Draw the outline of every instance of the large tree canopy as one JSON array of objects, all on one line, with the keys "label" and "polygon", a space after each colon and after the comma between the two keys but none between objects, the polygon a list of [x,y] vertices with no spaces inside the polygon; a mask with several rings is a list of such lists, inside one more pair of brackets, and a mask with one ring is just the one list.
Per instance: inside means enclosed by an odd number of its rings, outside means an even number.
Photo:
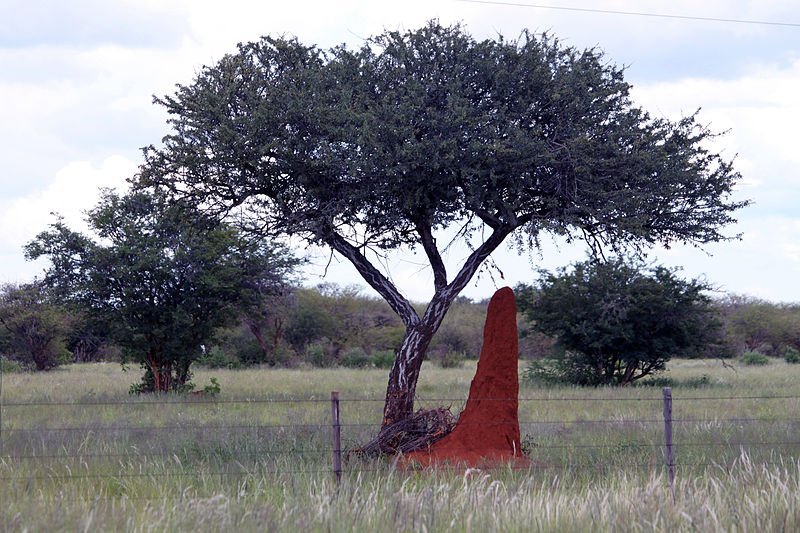
[{"label": "large tree canopy", "polygon": [[[720,230],[743,203],[731,200],[732,189],[739,176],[730,163],[707,149],[713,133],[690,116],[676,122],[653,118],[632,103],[622,70],[610,64],[599,51],[566,48],[553,38],[524,33],[517,40],[475,40],[459,26],[445,28],[433,21],[417,31],[381,33],[354,51],[343,46],[326,51],[289,39],[269,37],[239,46],[238,51],[201,70],[191,85],[180,86],[174,95],[156,99],[169,112],[172,131],[159,147],[146,148],[138,185],[161,187],[222,217],[235,209],[238,219],[262,235],[291,234],[328,246],[345,257],[402,318],[408,331],[390,376],[384,419],[385,424],[411,413],[417,376],[427,345],[451,303],[493,251],[510,235],[520,248],[534,248],[543,232],[585,239],[593,245],[638,249],[654,243],[706,243],[725,239]],[[390,280],[371,263],[366,252],[417,246],[425,253],[433,273],[435,296],[421,317]],[[448,274],[434,233],[455,226],[474,250],[457,272]]]},{"label": "large tree canopy", "polygon": [[145,368],[144,391],[180,390],[190,377],[189,366],[201,353],[201,345],[209,343],[216,328],[231,323],[241,310],[257,303],[264,295],[282,290],[296,261],[282,248],[266,242],[253,242],[244,238],[232,227],[217,223],[155,194],[137,192],[123,197],[106,189],[99,204],[88,213],[86,221],[97,239],[70,230],[60,219],[25,247],[28,258],[47,257],[52,261],[44,279],[60,300],[78,305],[104,326],[110,337]]}]

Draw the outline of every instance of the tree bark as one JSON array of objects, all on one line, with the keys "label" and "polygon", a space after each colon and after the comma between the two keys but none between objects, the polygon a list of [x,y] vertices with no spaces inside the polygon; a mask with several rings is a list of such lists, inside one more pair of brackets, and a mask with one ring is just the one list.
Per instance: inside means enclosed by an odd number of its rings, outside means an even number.
[{"label": "tree bark", "polygon": [[399,349],[390,372],[385,401],[383,423],[384,427],[413,414],[416,386],[423,360],[434,333],[430,328],[421,324],[408,330]]},{"label": "tree bark", "polygon": [[454,300],[476,273],[482,264],[513,230],[528,221],[512,217],[512,221],[502,223],[498,217],[491,225],[493,231],[486,240],[471,253],[451,282],[447,284],[447,274],[429,224],[417,223],[416,229],[420,237],[420,242],[433,270],[435,293],[422,318],[420,318],[413,306],[397,289],[392,282],[379,272],[359,250],[330,227],[320,232],[319,237],[352,263],[367,283],[383,297],[405,325],[406,333],[397,354],[389,377],[384,408],[383,427],[403,419],[413,414],[416,386],[420,371],[428,346]]},{"label": "tree bark", "polygon": [[[421,366],[433,336],[437,331],[452,303],[478,270],[483,262],[514,228],[505,226],[494,231],[488,239],[470,255],[451,283],[445,286],[437,282],[438,288],[419,323],[406,328],[406,334],[396,356],[389,378],[384,409],[383,428],[413,414],[415,392]],[[436,262],[432,260],[432,264],[437,271]]]}]

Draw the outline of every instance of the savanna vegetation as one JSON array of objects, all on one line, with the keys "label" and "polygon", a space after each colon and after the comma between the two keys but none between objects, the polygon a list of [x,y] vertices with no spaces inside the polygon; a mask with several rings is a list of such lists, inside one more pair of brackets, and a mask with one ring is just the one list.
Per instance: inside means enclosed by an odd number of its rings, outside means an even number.
[{"label": "savanna vegetation", "polygon": [[[768,366],[724,366],[717,359],[671,360],[662,378],[673,387],[677,470],[674,501],[664,469],[660,387],[584,388],[522,384],[520,418],[524,449],[535,462],[530,470],[461,471],[396,471],[390,461],[351,458],[345,463],[342,484],[337,490],[330,464],[330,390],[340,390],[345,451],[361,444],[381,426],[385,369],[303,368],[197,369],[197,380],[218,379],[223,391],[216,398],[194,399],[179,395],[129,396],[119,364],[70,364],[50,372],[5,374],[2,385],[2,452],[0,456],[0,522],[5,530],[170,530],[443,531],[598,531],[636,530],[667,531],[796,530],[800,525],[800,428],[795,414],[800,408],[800,366],[774,359]],[[443,398],[453,399],[452,410],[459,411],[475,369],[469,361],[460,368],[442,368],[427,362],[418,387],[420,405],[440,405]]]},{"label": "savanna vegetation", "polygon": [[552,336],[557,340],[552,354],[540,364],[531,368],[531,374],[548,381],[558,381],[583,385],[628,385],[662,370],[671,357],[697,357],[719,351],[722,336],[720,320],[707,293],[712,288],[705,281],[682,279],[676,271],[658,266],[648,266],[640,261],[616,257],[603,261],[591,259],[560,269],[555,273],[541,272],[537,284],[517,286],[519,307],[539,331]]},{"label": "savanna vegetation", "polygon": [[[431,341],[456,299],[496,248],[507,242],[523,251],[536,250],[542,236],[559,235],[600,248],[641,250],[653,244],[690,243],[698,245],[730,239],[723,232],[737,210],[749,202],[733,199],[733,189],[740,177],[731,162],[708,148],[715,135],[693,114],[676,121],[652,117],[633,102],[623,71],[596,49],[576,50],[550,36],[524,32],[516,39],[495,38],[478,41],[458,25],[446,27],[433,20],[421,28],[404,32],[390,31],[368,38],[358,50],[340,46],[326,51],[295,39],[268,37],[242,45],[171,94],[155,99],[168,113],[170,130],[159,146],[148,146],[133,186],[163,191],[176,201],[188,203],[221,220],[231,220],[251,234],[266,239],[288,235],[328,247],[348,261],[403,322],[403,336],[389,374],[384,411],[384,428],[413,414],[417,379]],[[401,293],[378,262],[387,250],[421,250],[433,276],[433,297],[422,313]],[[451,239],[472,252],[448,273],[442,254]]]},{"label": "savanna vegetation", "polygon": [[[402,323],[383,300],[366,295],[357,288],[324,284],[316,287],[283,286],[280,294],[265,294],[231,316],[229,322],[213,329],[208,344],[187,348],[192,354],[193,368],[241,368],[259,366],[292,368],[337,367],[389,368],[404,331]],[[7,285],[0,289],[0,355],[7,370],[46,369],[74,362],[102,361],[123,363],[132,359],[110,334],[88,318],[86,312],[58,303],[38,283],[24,286]],[[764,354],[768,363],[784,359],[790,363],[800,362],[800,306],[774,303],[743,296],[709,298],[706,318],[716,328],[708,343],[696,346],[694,351],[660,352],[659,361],[673,357],[717,357],[734,362],[749,352]],[[454,367],[477,357],[480,351],[487,302],[459,298],[431,342],[427,359],[438,366]],[[565,350],[556,333],[545,334],[527,312],[535,295],[531,285],[517,288],[519,309],[520,356],[523,361],[546,363],[564,356]],[[631,355],[622,350],[623,358]]]},{"label": "savanna vegetation", "polygon": [[[48,288],[52,301],[81,314],[86,328],[95,335],[102,335],[122,349],[123,360],[130,359],[140,364],[145,372],[142,381],[135,389],[140,392],[181,391],[187,387],[191,376],[190,367],[200,354],[201,348],[212,342],[217,329],[235,322],[237,315],[264,304],[264,299],[286,292],[290,271],[298,262],[282,247],[248,239],[231,226],[211,221],[196,211],[167,201],[162,195],[140,191],[121,196],[112,191],[103,191],[100,203],[85,216],[93,235],[85,235],[71,230],[59,219],[26,246],[26,255],[32,259],[47,257],[50,263],[39,286]],[[29,350],[35,362],[41,358],[42,347]],[[39,304],[39,315],[45,316],[46,309]]]},{"label": "savanna vegetation", "polygon": [[[742,296],[712,297],[705,282],[679,279],[674,271],[619,259],[599,263],[603,250],[640,252],[654,244],[719,242],[743,201],[732,198],[739,175],[730,162],[707,149],[715,135],[692,115],[675,122],[652,118],[632,102],[623,73],[596,49],[577,51],[546,35],[477,41],[460,28],[430,23],[421,29],[373,36],[359,49],[321,50],[293,39],[263,38],[200,70],[193,82],[156,101],[168,111],[171,130],[161,145],[148,147],[128,195],[107,191],[86,218],[90,234],[77,233],[58,219],[25,248],[27,256],[51,261],[42,280],[0,287],[0,519],[7,530],[568,530],[797,530],[800,526],[800,454],[796,413],[800,404],[800,306],[776,304]],[[350,455],[341,487],[332,486],[327,393],[339,389],[344,400],[345,442],[349,451],[427,402],[459,411],[472,376],[487,304],[458,296],[494,251],[505,242],[531,252],[547,234],[587,242],[593,259],[519,287],[523,387],[520,408],[524,450],[535,462],[525,471],[398,471],[385,459]],[[301,288],[293,272],[299,261],[279,242],[286,235],[329,248],[351,262],[378,297],[334,285]],[[433,275],[434,297],[426,304],[410,302],[375,264],[387,251],[421,249]],[[663,474],[660,384],[674,387],[679,477],[672,494]],[[473,253],[448,274],[437,238],[449,231]],[[128,393],[191,391],[193,376],[205,385],[201,395]],[[144,373],[132,387],[125,375],[133,361]]]}]

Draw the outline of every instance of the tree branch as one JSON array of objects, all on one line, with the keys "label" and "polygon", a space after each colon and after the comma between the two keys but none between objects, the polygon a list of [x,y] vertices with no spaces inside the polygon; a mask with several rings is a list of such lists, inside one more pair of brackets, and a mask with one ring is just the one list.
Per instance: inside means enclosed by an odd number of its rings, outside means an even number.
[{"label": "tree branch", "polygon": [[436,245],[435,238],[433,237],[431,227],[420,223],[415,223],[416,230],[420,237],[420,241],[427,256],[433,271],[434,277],[434,283],[435,291],[438,292],[447,285],[447,277],[446,268]]},{"label": "tree branch", "polygon": [[407,299],[403,297],[394,285],[372,265],[370,261],[354,246],[349,243],[346,239],[331,229],[322,236],[322,240],[352,263],[364,280],[384,298],[393,310],[401,319],[407,328],[414,326],[420,322],[419,315]]},{"label": "tree branch", "polygon": [[491,235],[476,249],[470,255],[452,282],[436,292],[423,317],[423,322],[430,326],[435,332],[451,303],[472,278],[481,265],[504,240],[507,236],[513,232],[516,226],[505,224],[495,229]]},{"label": "tree branch", "polygon": [[483,263],[504,240],[510,234],[516,229],[516,225],[505,224],[496,228],[488,238],[477,248],[469,256],[460,270],[453,280],[447,287],[448,291],[454,292],[456,296],[468,283]]}]

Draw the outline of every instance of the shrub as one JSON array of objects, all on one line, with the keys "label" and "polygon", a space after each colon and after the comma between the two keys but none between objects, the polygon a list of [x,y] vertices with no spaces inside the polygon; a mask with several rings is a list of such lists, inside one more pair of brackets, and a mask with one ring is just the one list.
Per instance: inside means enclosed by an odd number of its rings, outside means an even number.
[{"label": "shrub", "polygon": [[633,384],[634,386],[649,387],[656,387],[660,388],[665,387],[698,388],[708,387],[711,383],[711,377],[707,374],[701,374],[703,375],[690,377],[682,380],[678,380],[663,376],[657,376],[644,379]]},{"label": "shrub", "polygon": [[0,372],[5,373],[16,373],[24,371],[24,369],[21,364],[17,361],[11,360],[0,356]]},{"label": "shrub", "polygon": [[208,351],[197,360],[198,365],[210,368],[230,368],[228,369],[238,368],[241,364],[237,358],[229,356],[218,346],[213,346]]},{"label": "shrub", "polygon": [[308,345],[305,350],[304,355],[304,359],[313,366],[318,367],[326,367],[330,366],[330,359],[326,349],[322,342],[316,342]]},{"label": "shrub", "polygon": [[759,352],[749,351],[744,353],[740,359],[740,361],[743,365],[752,366],[760,366],[769,364],[769,357]]},{"label": "shrub", "polygon": [[448,350],[441,352],[437,360],[441,368],[460,368],[465,358],[465,354],[459,351],[448,349]]},{"label": "shrub", "polygon": [[563,268],[554,273],[540,271],[538,280],[534,286],[521,285],[517,287],[519,308],[535,329],[545,335],[557,338],[556,359],[547,370],[569,383],[580,385],[626,385],[665,369],[667,360],[674,356],[689,356],[707,352],[716,342],[720,328],[709,299],[703,292],[711,288],[701,280],[684,280],[678,276],[675,269],[648,265],[636,258],[614,258],[603,261],[591,256],[587,261],[573,264],[571,269]]},{"label": "shrub", "polygon": [[672,387],[676,385],[675,380],[671,378],[663,376],[656,376],[647,378],[637,382],[634,382],[633,386],[646,387],[656,387],[660,388],[667,387]]},{"label": "shrub", "polygon": [[221,387],[216,377],[211,377],[209,385],[204,386],[203,391],[202,391],[204,395],[213,396],[217,396],[221,391]]},{"label": "shrub", "polygon": [[375,367],[380,368],[387,369],[392,367],[394,363],[395,357],[395,353],[390,350],[382,350],[373,352],[372,357],[372,363]]},{"label": "shrub", "polygon": [[784,358],[787,363],[792,364],[800,364],[800,351],[792,347],[790,347],[785,350],[784,354]]},{"label": "shrub", "polygon": [[527,367],[522,372],[522,380],[530,384],[549,386],[568,384],[571,382],[569,377],[565,374],[562,361],[554,358],[544,358],[531,361]]},{"label": "shrub", "polygon": [[372,366],[372,361],[370,357],[363,349],[357,347],[349,350],[344,354],[340,360],[340,365],[345,367],[354,368],[363,368]]},{"label": "shrub", "polygon": [[711,380],[709,374],[703,374],[699,376],[692,377],[686,380],[685,386],[689,388],[700,388],[708,386],[711,384]]}]

